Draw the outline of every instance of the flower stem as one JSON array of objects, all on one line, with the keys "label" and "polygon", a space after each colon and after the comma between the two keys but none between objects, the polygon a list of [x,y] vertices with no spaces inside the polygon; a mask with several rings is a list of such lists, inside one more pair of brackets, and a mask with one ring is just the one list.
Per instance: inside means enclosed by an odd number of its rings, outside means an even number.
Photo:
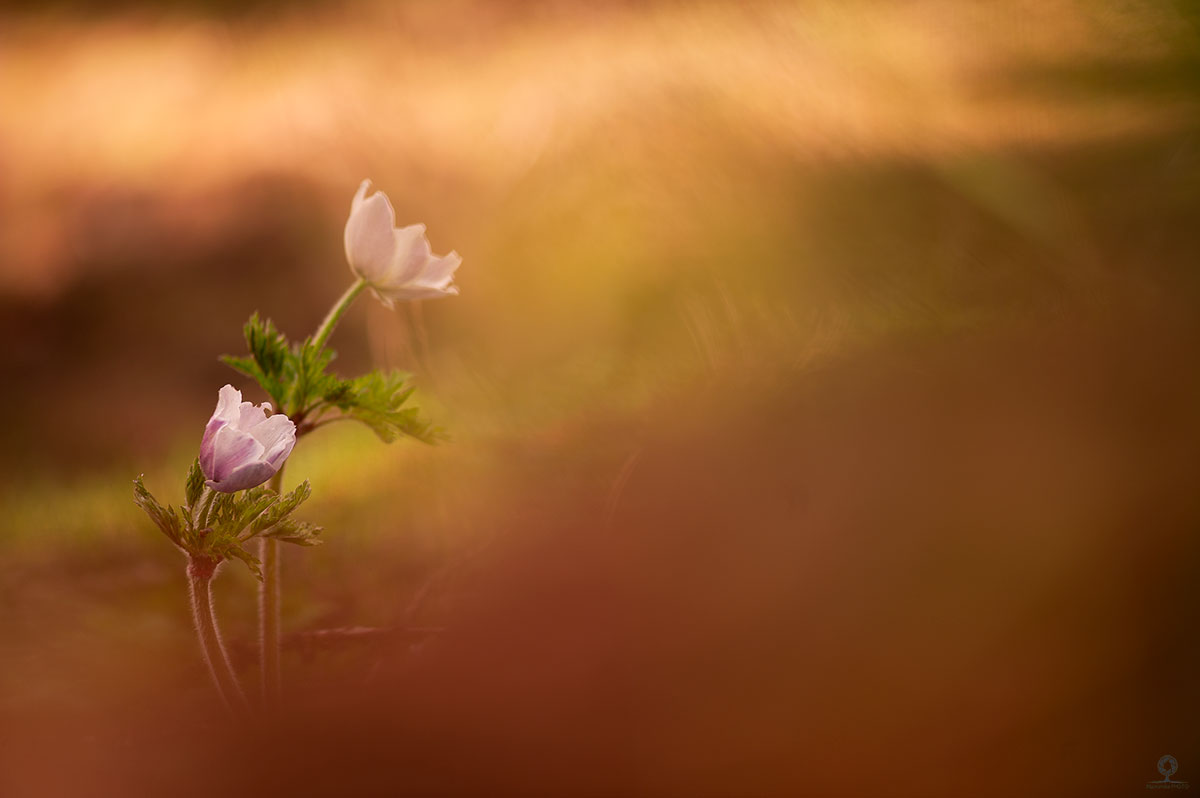
[{"label": "flower stem", "polygon": [[[260,558],[264,577],[260,584],[258,606],[260,641],[260,662],[263,703],[266,708],[273,709],[278,705],[281,693],[280,644],[280,588],[281,576],[279,542],[273,538],[260,537]],[[282,493],[282,481],[285,463],[270,480],[269,487],[277,493]]]},{"label": "flower stem", "polygon": [[368,283],[361,278],[352,284],[330,310],[314,335],[314,344],[318,350],[323,347],[343,316]]},{"label": "flower stem", "polygon": [[240,716],[246,708],[246,699],[223,644],[215,618],[211,588],[211,582],[217,563],[212,560],[194,556],[189,558],[187,570],[192,613],[202,653],[216,688],[224,704],[233,716]]},{"label": "flower stem", "polygon": [[[281,565],[278,540],[264,536],[260,540],[260,557],[263,576],[258,597],[260,644],[260,661],[263,703],[268,710],[278,706],[281,695],[280,639]],[[314,334],[313,343],[318,350],[323,348],[339,322],[359,295],[367,286],[366,280],[360,278],[351,285],[332,307]],[[284,470],[282,465],[270,480],[269,487],[281,495]],[[299,419],[295,414],[305,411],[302,407],[280,409]]]}]

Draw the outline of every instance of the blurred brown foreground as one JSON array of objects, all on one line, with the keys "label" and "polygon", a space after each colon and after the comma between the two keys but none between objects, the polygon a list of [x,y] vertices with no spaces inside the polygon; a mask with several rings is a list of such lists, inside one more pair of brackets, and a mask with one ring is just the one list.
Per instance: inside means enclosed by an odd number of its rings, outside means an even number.
[{"label": "blurred brown foreground", "polygon": [[1187,709],[1197,698],[1194,586],[1200,501],[1194,488],[1200,383],[1191,365],[1200,337],[1195,322],[1130,319],[1118,330],[1081,321],[1030,324],[1001,334],[891,345],[790,381],[735,374],[704,394],[655,411],[642,443],[607,486],[591,470],[562,474],[556,450],[626,430],[588,429],[553,445],[512,451],[513,483],[523,514],[494,519],[506,543],[444,577],[470,587],[437,635],[420,645],[359,644],[346,682],[293,687],[294,706],[278,723],[231,733],[210,695],[168,696],[99,714],[87,710],[26,718],[3,748],[6,795],[442,795],[796,795],[1118,794],[1140,789],[1164,745],[1195,752],[1198,732]]}]

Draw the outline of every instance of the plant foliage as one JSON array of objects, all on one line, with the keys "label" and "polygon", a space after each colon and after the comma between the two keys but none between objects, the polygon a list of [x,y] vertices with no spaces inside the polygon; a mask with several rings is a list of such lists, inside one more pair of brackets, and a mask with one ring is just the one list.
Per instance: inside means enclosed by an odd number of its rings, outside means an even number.
[{"label": "plant foliage", "polygon": [[307,479],[284,497],[264,485],[232,494],[215,492],[205,486],[198,458],[189,469],[185,490],[185,504],[179,508],[161,505],[145,486],[141,476],[134,480],[134,501],[175,545],[189,555],[220,561],[234,558],[244,563],[257,578],[263,578],[259,559],[244,547],[246,543],[257,536],[268,537],[294,544],[310,546],[319,544],[320,527],[291,518],[292,513],[310,497],[311,489]]},{"label": "plant foliage", "polygon": [[342,419],[355,420],[369,427],[382,441],[391,442],[405,435],[427,443],[434,443],[445,436],[422,417],[418,407],[411,402],[415,390],[409,383],[410,375],[397,371],[385,373],[376,371],[348,380],[328,371],[336,352],[326,346],[318,346],[311,337],[300,343],[290,343],[269,319],[264,321],[255,312],[242,330],[250,353],[245,356],[222,356],[221,361],[258,382],[277,408],[297,423],[298,434],[304,434],[326,423]]}]

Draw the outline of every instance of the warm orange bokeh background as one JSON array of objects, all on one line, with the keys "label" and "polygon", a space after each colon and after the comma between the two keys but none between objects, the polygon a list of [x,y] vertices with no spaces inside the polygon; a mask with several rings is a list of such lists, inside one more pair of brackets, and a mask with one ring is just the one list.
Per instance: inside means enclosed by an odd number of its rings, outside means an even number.
[{"label": "warm orange bokeh background", "polygon": [[[0,795],[273,794],[897,794],[1140,793],[1165,752],[1200,783],[1197,626],[1200,236],[1200,19],[1189,2],[555,2],[194,3],[0,3],[0,364],[5,374],[0,491]],[[365,431],[334,426],[302,442],[288,472],[315,485],[308,516],[328,528],[323,548],[286,552],[287,678],[294,706],[287,723],[245,734],[225,728],[189,631],[181,561],[129,500],[135,473],[171,502],[222,383],[252,388],[215,359],[242,350],[239,325],[256,309],[301,338],[349,282],[340,237],[351,195],[364,176],[390,194],[401,223],[426,222],[435,252],[461,252],[460,297],[391,311],[362,299],[333,339],[347,374],[380,364],[412,371],[428,414],[454,437],[449,445],[379,444]],[[255,667],[253,580],[229,566],[215,588],[227,638],[249,682]],[[387,632],[324,645],[310,633],[354,625]]]}]

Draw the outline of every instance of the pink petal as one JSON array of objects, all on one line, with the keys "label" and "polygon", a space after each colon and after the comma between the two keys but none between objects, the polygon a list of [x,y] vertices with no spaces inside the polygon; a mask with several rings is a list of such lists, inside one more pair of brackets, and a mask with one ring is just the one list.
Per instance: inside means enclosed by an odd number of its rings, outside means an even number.
[{"label": "pink petal", "polygon": [[217,481],[211,480],[205,483],[211,488],[220,492],[231,493],[260,485],[272,477],[278,470],[263,462],[251,462],[239,467],[222,480]]},{"label": "pink petal", "polygon": [[201,442],[199,459],[202,471],[208,479],[213,477],[215,452],[214,438],[218,430],[226,426],[227,422],[215,416],[207,423]]},{"label": "pink petal", "polygon": [[213,441],[214,452],[213,457],[213,468],[210,479],[220,482],[237,468],[249,462],[260,460],[263,453],[263,446],[250,435],[227,425],[216,431]]}]

